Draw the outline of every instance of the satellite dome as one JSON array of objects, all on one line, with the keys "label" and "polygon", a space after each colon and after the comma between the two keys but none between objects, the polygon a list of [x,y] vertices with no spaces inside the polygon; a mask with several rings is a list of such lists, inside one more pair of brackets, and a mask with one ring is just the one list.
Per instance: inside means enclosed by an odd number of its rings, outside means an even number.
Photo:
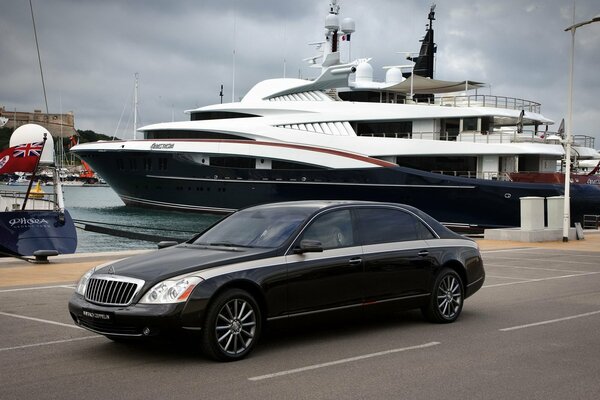
[{"label": "satellite dome", "polygon": [[385,79],[386,83],[393,84],[401,83],[404,80],[401,69],[397,67],[392,67],[387,70]]},{"label": "satellite dome", "polygon": [[339,19],[337,15],[333,14],[328,14],[325,21],[325,28],[331,31],[338,30],[339,28]]},{"label": "satellite dome", "polygon": [[345,18],[342,20],[341,29],[345,34],[350,34],[355,32],[355,21],[351,18]]},{"label": "satellite dome", "polygon": [[46,134],[46,143],[45,143],[40,161],[40,165],[50,165],[54,163],[53,156],[54,143],[51,135],[47,129],[37,124],[26,124],[17,128],[12,134],[10,138],[9,145],[10,147],[37,142],[42,142],[45,134]]},{"label": "satellite dome", "polygon": [[372,82],[373,80],[373,69],[371,65],[367,62],[362,62],[357,65],[355,75],[355,81],[358,82]]}]

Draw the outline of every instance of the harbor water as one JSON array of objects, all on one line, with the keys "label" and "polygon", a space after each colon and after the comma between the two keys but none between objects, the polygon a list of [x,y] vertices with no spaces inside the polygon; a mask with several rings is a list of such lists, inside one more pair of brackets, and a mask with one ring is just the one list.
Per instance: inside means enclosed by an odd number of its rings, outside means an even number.
[{"label": "harbor water", "polygon": [[[161,236],[182,240],[186,240],[224,216],[218,215],[157,210],[133,207],[127,207],[110,187],[104,186],[97,187],[89,186],[64,186],[64,194],[65,206],[74,220],[96,225],[101,225],[114,229]],[[77,253],[83,253],[156,248],[156,243],[113,236],[77,229],[78,241]]]}]

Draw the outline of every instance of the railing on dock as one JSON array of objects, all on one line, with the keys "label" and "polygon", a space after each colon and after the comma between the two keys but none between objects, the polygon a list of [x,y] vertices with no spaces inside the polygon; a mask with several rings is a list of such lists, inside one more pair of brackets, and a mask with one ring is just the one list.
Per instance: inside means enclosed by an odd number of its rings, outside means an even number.
[{"label": "railing on dock", "polygon": [[586,229],[596,229],[596,230],[600,228],[600,215],[584,215],[583,218],[583,228]]}]

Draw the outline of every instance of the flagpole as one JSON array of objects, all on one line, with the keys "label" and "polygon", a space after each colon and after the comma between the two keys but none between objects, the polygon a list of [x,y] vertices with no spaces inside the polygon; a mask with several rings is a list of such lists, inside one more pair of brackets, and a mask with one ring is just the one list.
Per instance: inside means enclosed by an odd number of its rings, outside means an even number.
[{"label": "flagpole", "polygon": [[22,208],[21,210],[25,210],[28,198],[30,194],[31,188],[36,175],[37,169],[39,165],[44,147],[47,139],[47,135],[48,134],[44,133],[42,148],[40,151],[40,155],[37,160],[33,171],[23,203]]}]

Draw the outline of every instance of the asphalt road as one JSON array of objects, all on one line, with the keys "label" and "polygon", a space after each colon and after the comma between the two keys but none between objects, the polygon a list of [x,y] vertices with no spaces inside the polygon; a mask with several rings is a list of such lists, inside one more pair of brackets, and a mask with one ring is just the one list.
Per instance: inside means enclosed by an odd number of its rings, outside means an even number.
[{"label": "asphalt road", "polygon": [[462,316],[455,324],[437,325],[424,322],[418,312],[359,315],[314,319],[272,326],[250,358],[234,363],[218,363],[211,361],[198,352],[191,341],[172,340],[131,345],[116,343],[73,326],[67,311],[67,301],[73,291],[73,285],[55,285],[44,287],[0,288],[0,399],[311,399],[600,399],[600,252],[567,251],[539,249],[483,251],[487,275],[485,287],[466,301]]}]

